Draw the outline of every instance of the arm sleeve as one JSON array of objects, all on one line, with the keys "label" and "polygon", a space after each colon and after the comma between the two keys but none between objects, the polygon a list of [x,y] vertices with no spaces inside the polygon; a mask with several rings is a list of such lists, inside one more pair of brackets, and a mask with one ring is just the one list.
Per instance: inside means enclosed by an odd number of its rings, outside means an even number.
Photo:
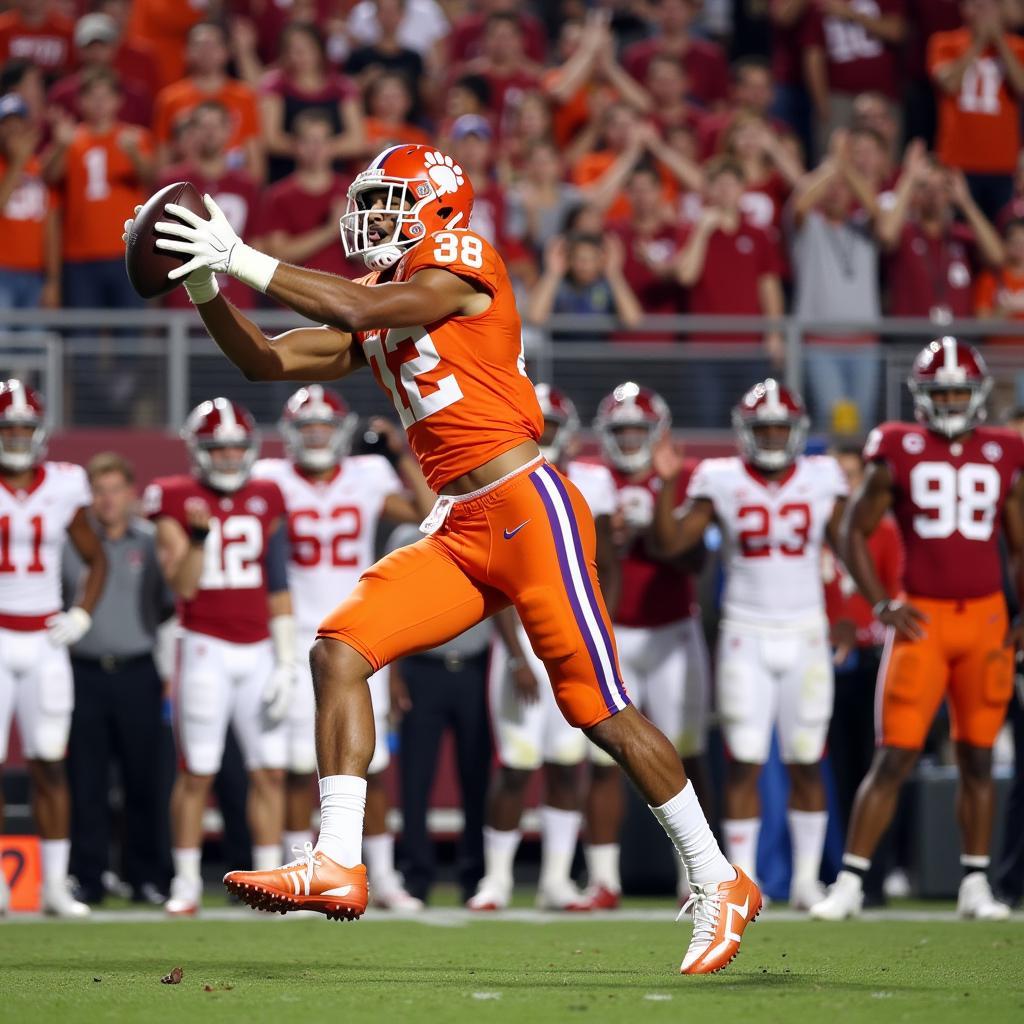
[{"label": "arm sleeve", "polygon": [[268,536],[264,557],[264,562],[268,593],[273,594],[288,590],[287,571],[289,549],[287,532],[282,523]]},{"label": "arm sleeve", "polygon": [[698,464],[690,477],[685,494],[685,499],[705,498],[714,502],[715,494],[714,475],[707,461],[705,461]]}]

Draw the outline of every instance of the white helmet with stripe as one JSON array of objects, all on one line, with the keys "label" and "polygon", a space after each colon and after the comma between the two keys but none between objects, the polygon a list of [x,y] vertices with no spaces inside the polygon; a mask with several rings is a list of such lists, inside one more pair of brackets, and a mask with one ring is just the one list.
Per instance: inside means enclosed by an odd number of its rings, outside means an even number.
[{"label": "white helmet with stripe", "polygon": [[[22,472],[39,464],[46,455],[47,431],[44,424],[45,408],[41,396],[17,378],[0,382],[0,469],[15,473]],[[31,428],[31,435],[13,437],[13,432],[4,427]]]}]

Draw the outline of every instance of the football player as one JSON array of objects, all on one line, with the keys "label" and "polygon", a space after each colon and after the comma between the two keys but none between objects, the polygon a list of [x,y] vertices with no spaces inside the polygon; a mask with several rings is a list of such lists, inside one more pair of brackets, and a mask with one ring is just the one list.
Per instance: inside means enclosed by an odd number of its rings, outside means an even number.
[{"label": "football player", "polygon": [[[826,802],[820,767],[832,707],[833,677],[821,570],[823,541],[836,545],[848,487],[838,463],[832,457],[803,455],[809,422],[799,396],[770,378],[752,387],[733,410],[732,418],[740,455],[701,461],[691,477],[684,507],[675,507],[673,492],[664,488],[658,500],[658,540],[667,554],[679,554],[699,543],[709,525],[717,523],[722,533],[726,579],[717,661],[718,708],[730,757],[726,781],[724,830],[730,857],[753,875],[760,827],[759,776],[769,754],[773,730],[777,728],[781,755],[790,779],[789,824],[793,853],[790,905],[806,910],[822,896],[819,875],[827,822]],[[658,450],[658,469],[666,482],[674,477],[678,459],[666,444]]]},{"label": "football player", "polygon": [[286,578],[286,538],[283,526],[284,502],[276,483],[250,478],[260,445],[252,417],[245,408],[225,398],[216,398],[193,408],[181,433],[192,464],[192,474],[155,479],[143,494],[145,513],[155,521],[157,554],[165,578],[178,599],[181,624],[176,702],[178,738],[183,764],[173,790],[171,810],[174,872],[166,912],[172,916],[197,914],[202,895],[201,864],[202,817],[214,776],[220,767],[228,726],[233,725],[251,780],[248,801],[254,865],[270,867],[280,858],[286,757],[284,718],[291,702],[296,660],[295,627]]},{"label": "football player", "polygon": [[[521,837],[519,827],[527,785],[536,769],[544,768],[544,802],[540,809],[541,864],[537,903],[542,909],[577,911],[590,909],[590,901],[577,889],[570,876],[580,826],[578,769],[586,753],[585,734],[571,726],[560,713],[543,663],[532,650],[526,631],[513,608],[505,608],[494,617],[501,640],[493,649],[489,673],[490,709],[500,768],[492,781],[484,839],[485,876],[467,906],[480,911],[504,909],[509,903],[513,884],[513,863]],[[611,541],[611,514],[614,509],[614,484],[606,467],[574,458],[580,422],[575,405],[559,388],[540,383],[534,387],[545,422],[539,444],[542,456],[575,483],[586,499],[595,520],[597,569],[606,600],[618,574]]]},{"label": "football player", "polygon": [[[521,328],[511,281],[499,253],[470,227],[473,187],[452,157],[426,146],[401,144],[381,152],[353,182],[341,227],[346,254],[363,258],[371,275],[355,282],[279,262],[243,243],[209,197],[204,197],[210,220],[168,203],[169,220],[158,222],[158,245],[187,259],[168,276],[183,278],[202,319],[222,351],[251,378],[326,381],[369,367],[393,401],[425,477],[440,497],[422,526],[428,537],[390,553],[362,576],[349,598],[321,623],[311,656],[317,700],[317,747],[321,794],[321,829],[316,849],[274,872],[229,872],[225,885],[253,905],[267,910],[314,909],[336,918],[359,918],[366,906],[365,868],[359,863],[366,793],[365,775],[375,743],[368,677],[404,654],[436,646],[507,606],[514,605],[545,668],[564,716],[623,764],[684,858],[694,893],[694,928],[680,970],[688,975],[719,970],[738,953],[743,930],[761,909],[760,890],[722,856],[672,744],[629,704],[596,576],[594,523],[582,493],[539,454],[542,414],[525,370]],[[223,270],[325,327],[299,328],[272,339],[219,295],[214,272]]]},{"label": "football player", "polygon": [[[62,917],[87,917],[90,908],[73,897],[68,887],[69,837],[69,800],[64,764],[74,698],[72,674],[67,648],[78,641],[91,629],[91,614],[103,591],[107,565],[102,545],[85,513],[92,499],[86,473],[80,466],[45,460],[47,435],[42,397],[17,379],[0,382],[0,766],[5,762],[12,717],[16,717],[31,782],[33,813],[42,843],[42,905],[45,912]],[[88,567],[81,591],[68,611],[61,611],[61,549],[68,536]],[[0,916],[7,910],[9,897],[5,876],[0,870]],[[3,797],[0,789],[0,826],[3,821]]]},{"label": "football player", "polygon": [[[962,847],[958,913],[965,918],[1000,920],[1009,916],[1009,908],[994,898],[987,878],[994,798],[991,770],[992,748],[1013,692],[1013,640],[1020,644],[1022,627],[1008,625],[999,551],[1000,530],[1020,571],[1024,526],[1024,441],[1016,432],[982,425],[992,380],[978,351],[948,335],[932,342],[917,355],[909,380],[917,424],[887,422],[870,433],[865,449],[868,469],[843,530],[844,559],[859,589],[887,629],[877,702],[875,758],[853,806],[842,870],[827,897],[811,909],[814,917],[835,921],[858,914],[863,903],[863,879],[879,841],[893,817],[900,788],[914,766],[936,712],[944,699],[948,702],[960,776],[957,805]],[[889,508],[895,514],[905,546],[904,595],[887,593],[870,559],[868,539]]]},{"label": "football player", "polygon": [[[307,650],[323,617],[355,586],[360,574],[373,562],[374,542],[381,518],[394,522],[419,522],[433,504],[434,496],[404,444],[404,438],[385,419],[374,420],[371,425],[383,435],[403,478],[413,486],[410,495],[388,458],[379,454],[349,455],[349,449],[357,418],[339,395],[317,383],[299,389],[285,404],[279,423],[288,458],[257,460],[252,476],[276,482],[284,498],[289,529],[288,588],[292,596],[298,633],[302,639],[296,662],[298,682],[286,716],[288,763],[284,844],[286,852],[300,852],[311,842],[312,778],[316,766],[313,687]],[[367,775],[367,815],[362,846],[375,905],[409,912],[422,909],[422,902],[407,893],[394,867],[394,840],[385,823],[389,802],[383,773],[389,763],[388,718],[390,710],[389,673],[386,667],[369,678],[377,739]]]},{"label": "football player", "polygon": [[[632,699],[674,745],[699,793],[702,789],[701,757],[705,748],[709,694],[708,654],[694,598],[693,571],[703,559],[703,544],[682,557],[665,557],[653,550],[650,536],[656,497],[664,484],[651,467],[654,447],[669,431],[671,419],[667,404],[656,392],[628,381],[615,388],[599,405],[593,425],[615,485],[616,554],[620,560],[620,584],[611,612],[621,664],[630,682]],[[611,756],[592,744],[590,752],[593,768],[587,803],[588,844],[585,849],[591,897],[596,909],[615,909],[620,901],[619,838],[624,812],[621,774]],[[690,472],[687,466],[674,480],[676,505],[682,502]],[[685,873],[679,864],[679,896],[688,896]]]}]

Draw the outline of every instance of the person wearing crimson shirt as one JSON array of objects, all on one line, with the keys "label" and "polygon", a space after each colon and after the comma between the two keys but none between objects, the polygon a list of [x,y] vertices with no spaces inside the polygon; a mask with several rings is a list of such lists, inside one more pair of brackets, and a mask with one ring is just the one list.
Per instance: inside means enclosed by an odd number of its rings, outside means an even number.
[{"label": "person wearing crimson shirt", "polygon": [[48,9],[52,5],[46,0],[16,0],[11,9],[0,15],[0,65],[11,59],[27,59],[40,68],[50,80],[70,70],[74,62],[72,43],[74,25],[69,19]]},{"label": "person wearing crimson shirt", "polygon": [[[1000,236],[972,198],[962,172],[945,170],[930,159],[918,139],[908,147],[893,203],[880,211],[877,221],[877,237],[888,256],[887,281],[889,286],[888,311],[891,316],[929,317],[937,323],[974,315],[974,272],[979,261],[992,268],[1002,265],[1004,254]],[[963,222],[953,220],[958,211],[965,217]]]},{"label": "person wearing crimson shirt", "polygon": [[546,34],[543,22],[533,14],[523,10],[524,5],[516,0],[483,0],[473,5],[478,9],[458,19],[454,24],[447,42],[449,60],[456,62],[470,60],[480,55],[484,48],[484,40],[489,16],[498,13],[510,15],[516,19],[523,38],[523,49],[528,59],[538,64],[544,64],[546,53]]},{"label": "person wearing crimson shirt", "polygon": [[810,98],[805,82],[801,39],[811,0],[771,0],[768,13],[771,26],[771,77],[774,83],[775,95],[772,113],[786,123],[799,139],[806,154],[810,153],[812,140]]},{"label": "person wearing crimson shirt", "polygon": [[852,105],[857,94],[869,89],[878,90],[895,102],[899,97],[900,84],[898,76],[897,48],[906,36],[905,0],[818,0],[810,9],[803,26],[801,42],[806,77],[815,112],[815,145],[819,153],[825,153],[831,133],[838,127],[848,126],[852,118]]},{"label": "person wearing crimson shirt", "polygon": [[349,182],[334,172],[330,148],[334,130],[331,115],[322,109],[312,108],[296,116],[294,127],[296,170],[266,191],[260,213],[259,232],[263,237],[266,252],[278,259],[349,278],[361,277],[365,272],[364,264],[347,260],[339,243],[339,219],[344,211]]},{"label": "person wearing crimson shirt", "polygon": [[126,36],[131,43],[149,48],[153,54],[159,88],[180,80],[186,73],[186,51],[191,29],[210,14],[211,0],[188,0],[184,2],[169,2],[165,0],[133,0],[126,24]]},{"label": "person wearing crimson shirt", "polygon": [[700,6],[692,0],[655,0],[649,5],[655,22],[651,38],[632,44],[623,53],[623,66],[637,80],[642,82],[646,80],[650,62],[656,54],[669,56],[681,61],[690,84],[690,94],[697,101],[709,107],[725,101],[729,91],[729,71],[724,52],[715,44],[693,36],[689,28]]},{"label": "person wearing crimson shirt", "polygon": [[[230,111],[221,103],[210,99],[198,105],[190,115],[192,152],[187,160],[169,167],[162,172],[156,183],[157,190],[176,181],[189,180],[201,193],[211,195],[225,214],[234,229],[240,234],[253,222],[258,200],[258,186],[244,170],[233,168],[228,161],[228,145],[232,130]],[[239,308],[252,308],[256,304],[253,292],[225,274],[220,284],[228,298]],[[173,289],[162,301],[168,308],[189,308],[190,304],[184,289]]]}]

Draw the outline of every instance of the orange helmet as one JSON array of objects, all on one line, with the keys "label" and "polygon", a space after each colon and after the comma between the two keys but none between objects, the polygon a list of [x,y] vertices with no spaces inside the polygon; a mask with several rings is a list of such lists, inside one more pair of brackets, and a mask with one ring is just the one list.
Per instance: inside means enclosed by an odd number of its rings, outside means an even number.
[{"label": "orange helmet", "polygon": [[[369,270],[382,271],[396,263],[406,251],[436,231],[468,225],[474,198],[473,188],[462,168],[450,157],[428,146],[408,144],[388,148],[378,155],[354,180],[348,191],[348,206],[339,224],[346,257],[361,256]],[[395,217],[395,227],[389,236],[385,234],[382,215]]]}]

